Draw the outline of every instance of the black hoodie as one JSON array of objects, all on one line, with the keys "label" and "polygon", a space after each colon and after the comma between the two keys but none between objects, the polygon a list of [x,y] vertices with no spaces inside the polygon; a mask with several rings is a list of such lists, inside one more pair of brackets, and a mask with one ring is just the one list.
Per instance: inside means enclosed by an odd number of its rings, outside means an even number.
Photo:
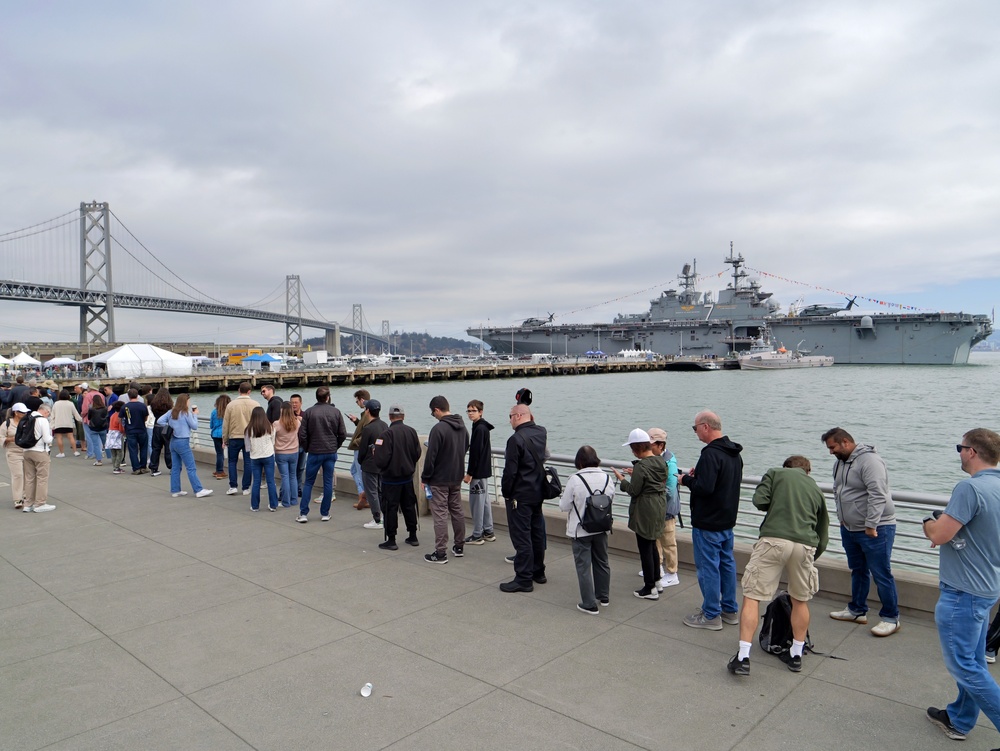
[{"label": "black hoodie", "polygon": [[474,479],[489,478],[492,474],[491,447],[490,431],[494,430],[494,426],[483,418],[472,423],[471,438],[467,474]]},{"label": "black hoodie", "polygon": [[727,435],[714,440],[703,448],[693,476],[683,476],[682,482],[690,491],[690,520],[693,527],[708,531],[723,531],[733,529],[737,519],[743,464],[740,454],[742,446],[731,441]]},{"label": "black hoodie", "polygon": [[464,459],[470,444],[470,438],[461,416],[454,414],[446,414],[431,429],[420,481],[427,485],[451,486],[460,485],[464,478]]}]

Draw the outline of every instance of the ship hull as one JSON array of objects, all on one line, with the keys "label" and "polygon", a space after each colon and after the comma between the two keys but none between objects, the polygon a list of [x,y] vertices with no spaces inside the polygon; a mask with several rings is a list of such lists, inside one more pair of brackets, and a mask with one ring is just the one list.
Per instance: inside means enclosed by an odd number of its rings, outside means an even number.
[{"label": "ship hull", "polygon": [[973,344],[987,337],[992,329],[986,316],[943,313],[870,316],[779,317],[754,322],[656,321],[620,326],[610,324],[588,325],[544,325],[535,327],[469,328],[468,335],[483,339],[496,352],[518,355],[547,354],[558,356],[584,356],[597,350],[613,356],[623,349],[643,349],[666,355],[724,356],[747,351],[753,339],[766,327],[770,330],[772,341],[816,355],[832,356],[837,364],[915,364],[948,365],[966,364]]}]

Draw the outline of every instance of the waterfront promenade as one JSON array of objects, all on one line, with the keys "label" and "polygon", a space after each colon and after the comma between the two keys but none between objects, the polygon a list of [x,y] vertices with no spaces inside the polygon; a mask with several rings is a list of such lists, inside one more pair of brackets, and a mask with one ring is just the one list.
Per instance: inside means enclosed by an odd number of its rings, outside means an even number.
[{"label": "waterfront promenade", "polygon": [[[800,675],[754,648],[750,679],[735,679],[724,668],[738,641],[735,626],[718,633],[685,628],[680,619],[701,603],[693,570],[681,569],[681,583],[653,602],[635,598],[637,558],[613,554],[611,604],[597,618],[580,613],[572,556],[560,524],[549,523],[548,582],[529,594],[502,594],[496,584],[511,577],[509,540],[499,527],[497,542],[475,547],[443,566],[423,562],[433,537],[429,517],[421,517],[420,549],[378,550],[381,533],[361,528],[371,515],[353,510],[344,495],[334,504],[332,522],[294,523],[294,509],[251,513],[247,496],[224,496],[225,482],[213,482],[204,464],[200,472],[217,494],[207,499],[169,498],[167,477],[116,475],[92,469],[82,458],[54,460],[50,497],[56,512],[28,515],[13,510],[5,487],[0,528],[0,749],[171,749],[225,751],[240,749],[740,749],[945,749],[953,744],[923,717],[927,705],[943,706],[954,697],[929,615],[903,611],[903,630],[888,639],[874,639],[865,627],[831,621],[825,614],[844,602],[823,597],[815,601],[811,633],[817,649],[845,659],[806,656]],[[963,747],[986,750],[1000,745],[1000,737],[984,717]],[[358,695],[366,681],[375,685],[370,699]]]}]

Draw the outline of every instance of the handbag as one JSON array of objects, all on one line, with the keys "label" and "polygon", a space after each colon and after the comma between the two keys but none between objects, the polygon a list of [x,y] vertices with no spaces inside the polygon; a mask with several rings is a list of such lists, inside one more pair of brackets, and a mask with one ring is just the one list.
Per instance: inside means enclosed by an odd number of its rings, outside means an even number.
[{"label": "handbag", "polygon": [[169,446],[171,440],[173,436],[174,431],[172,427],[168,424],[159,426],[160,431],[162,440],[164,444]]},{"label": "handbag", "polygon": [[557,471],[555,467],[549,465],[545,465],[541,457],[530,444],[522,438],[522,443],[534,457],[538,466],[542,467],[543,472],[542,491],[542,496],[544,500],[550,500],[561,496],[562,492],[562,485]]},{"label": "handbag", "polygon": [[123,448],[123,432],[116,430],[109,430],[105,442],[105,448],[110,449],[119,449]]}]

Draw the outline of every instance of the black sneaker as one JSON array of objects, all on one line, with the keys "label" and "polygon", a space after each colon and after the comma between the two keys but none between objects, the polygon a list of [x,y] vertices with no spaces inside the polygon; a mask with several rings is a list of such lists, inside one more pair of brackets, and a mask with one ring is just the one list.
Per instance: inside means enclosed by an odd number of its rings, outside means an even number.
[{"label": "black sneaker", "polygon": [[436,550],[434,553],[425,554],[424,559],[428,562],[433,563],[446,564],[448,561],[447,554],[439,555]]},{"label": "black sneaker", "polygon": [[543,574],[540,574],[533,576],[533,581],[539,584],[543,584],[547,583],[547,577]]},{"label": "black sneaker", "polygon": [[599,612],[599,607],[595,605],[591,608],[586,607],[582,604],[578,604],[577,609],[584,613],[593,615],[597,615]]},{"label": "black sneaker", "polygon": [[929,707],[926,713],[929,720],[940,728],[948,738],[953,740],[962,741],[966,739],[966,735],[952,726],[949,715],[946,710],[933,707]]},{"label": "black sneaker", "polygon": [[802,660],[801,656],[792,657],[789,652],[783,652],[779,654],[779,658],[784,662],[790,671],[798,673],[802,668]]},{"label": "black sneaker", "polygon": [[453,545],[452,550],[453,553],[456,558],[464,557],[464,549],[457,545]]},{"label": "black sneaker", "polygon": [[510,555],[505,557],[505,561],[513,566],[515,557],[514,555]]},{"label": "black sneaker", "polygon": [[490,531],[484,531],[483,535],[483,539],[488,542],[496,541],[496,536],[492,530]]},{"label": "black sneaker", "polygon": [[599,602],[600,606],[606,607],[610,605],[610,601],[608,597],[603,597],[605,598],[599,598]]},{"label": "black sneaker", "polygon": [[529,584],[527,585],[523,585],[514,580],[515,581],[501,583],[499,586],[500,591],[508,593],[523,592],[533,592],[533,585]]},{"label": "black sneaker", "polygon": [[405,543],[412,546],[420,546],[417,538],[414,534],[405,539]]},{"label": "black sneaker", "polygon": [[750,673],[750,663],[749,658],[739,659],[737,653],[729,660],[727,667],[730,673],[739,676],[748,676]]},{"label": "black sneaker", "polygon": [[479,536],[471,535],[466,537],[463,544],[472,545],[481,545],[485,543],[484,536]]},{"label": "black sneaker", "polygon": [[378,547],[385,550],[391,550],[393,551],[398,550],[398,547],[394,540],[390,540],[379,544]]}]

